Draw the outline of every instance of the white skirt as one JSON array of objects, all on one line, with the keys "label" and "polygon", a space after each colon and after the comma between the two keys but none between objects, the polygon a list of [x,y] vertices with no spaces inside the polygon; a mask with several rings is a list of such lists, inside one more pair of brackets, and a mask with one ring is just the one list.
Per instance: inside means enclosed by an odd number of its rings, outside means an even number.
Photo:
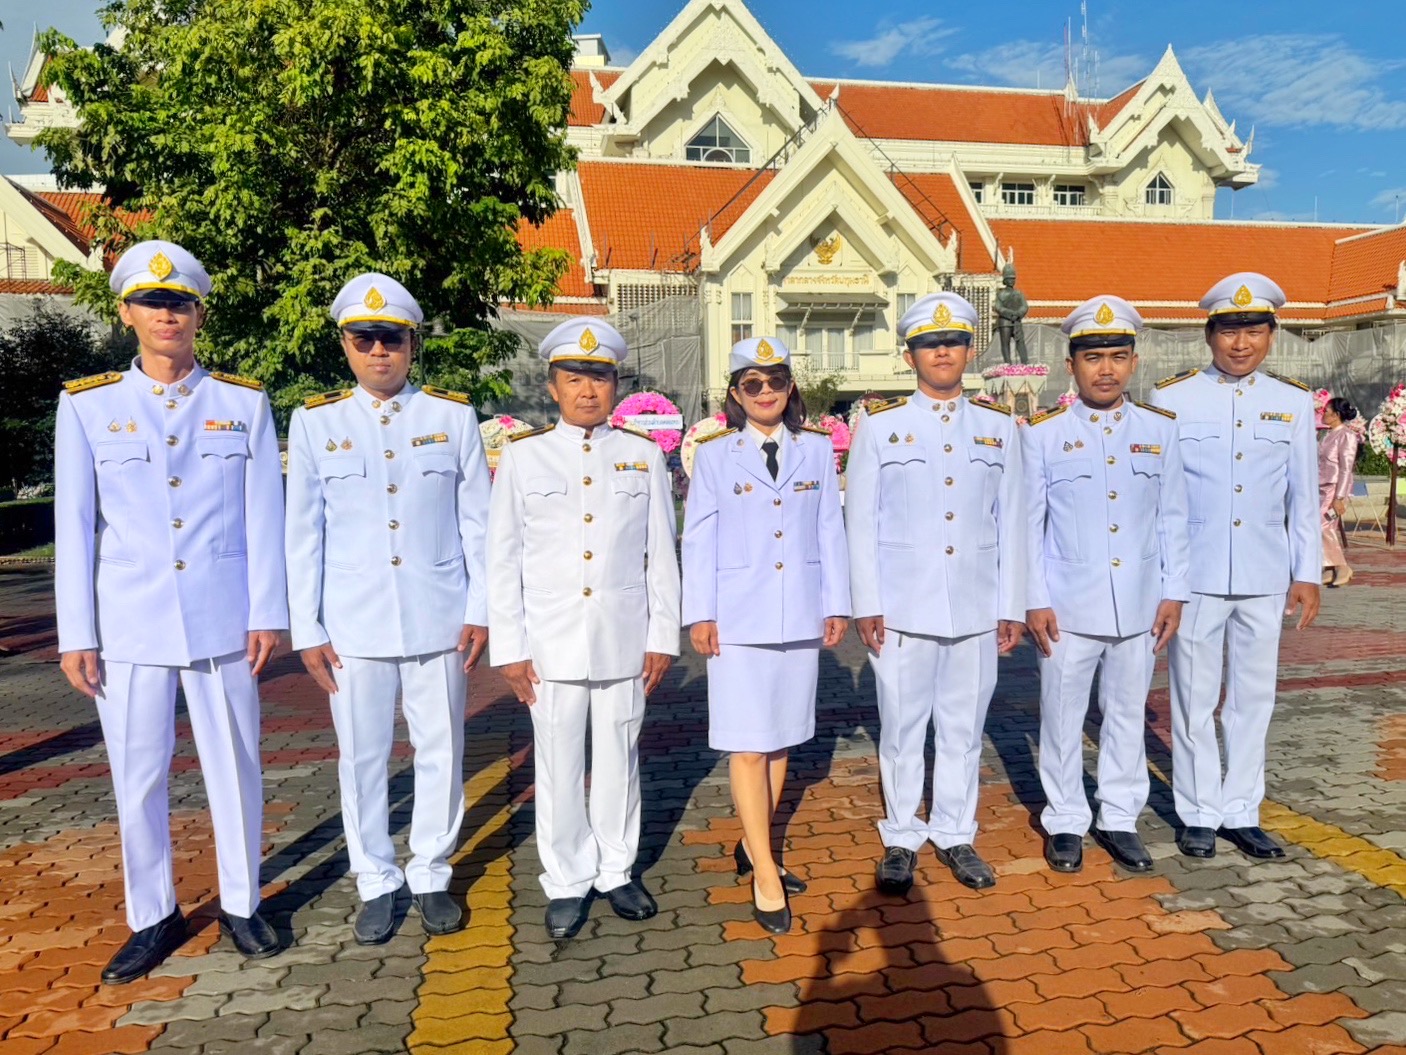
[{"label": "white skirt", "polygon": [[820,643],[819,639],[773,645],[721,643],[720,655],[708,658],[709,746],[715,750],[733,752],[771,752],[803,743],[814,736]]}]

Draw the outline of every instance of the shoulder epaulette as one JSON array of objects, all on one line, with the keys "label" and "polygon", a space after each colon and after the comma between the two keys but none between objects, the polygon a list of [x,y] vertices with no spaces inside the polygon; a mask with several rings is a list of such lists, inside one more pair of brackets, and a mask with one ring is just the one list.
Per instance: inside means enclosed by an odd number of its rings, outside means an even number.
[{"label": "shoulder epaulette", "polygon": [[1272,371],[1265,370],[1266,375],[1281,382],[1306,392],[1311,391],[1310,387],[1306,384],[1296,379],[1278,374]]},{"label": "shoulder epaulette", "polygon": [[353,389],[334,390],[307,397],[304,401],[303,405],[305,409],[313,409],[338,402],[353,395]]},{"label": "shoulder epaulette", "polygon": [[733,435],[739,431],[734,428],[730,428],[707,436],[697,440],[695,444],[699,445],[704,444],[723,437]]},{"label": "shoulder epaulette", "polygon": [[908,397],[898,397],[878,403],[869,405],[866,409],[866,413],[871,416],[908,404]]},{"label": "shoulder epaulette", "polygon": [[1168,409],[1139,401],[1134,401],[1135,405],[1140,408],[1158,414],[1175,421],[1177,417],[1176,413]]},{"label": "shoulder epaulette", "polygon": [[1199,373],[1199,368],[1194,368],[1163,379],[1157,382],[1154,387],[1159,390],[1185,380]]},{"label": "shoulder epaulette", "polygon": [[123,376],[120,372],[112,371],[101,373],[63,382],[63,387],[67,393],[74,394],[106,386],[121,381]]},{"label": "shoulder epaulette", "polygon": [[555,424],[544,425],[526,432],[513,435],[509,437],[510,441],[514,443],[529,438],[546,434],[554,430]]},{"label": "shoulder epaulette", "polygon": [[655,442],[652,436],[647,433],[628,426],[620,426],[616,430],[651,442]]},{"label": "shoulder epaulette", "polygon": [[978,399],[974,397],[968,400],[972,405],[993,411],[999,412],[1008,416],[1013,414],[1012,408],[1004,404]]},{"label": "shoulder epaulette", "polygon": [[421,387],[421,391],[428,395],[466,405],[470,405],[471,401],[469,395],[465,393],[441,388],[437,386],[426,384]]},{"label": "shoulder epaulette", "polygon": [[802,431],[813,433],[829,437],[830,433],[823,429],[809,424],[804,424],[802,427]]},{"label": "shoulder epaulette", "polygon": [[1068,409],[1067,406],[1059,406],[1042,412],[1032,417],[1029,421],[1030,426],[1038,425],[1063,413]]},{"label": "shoulder epaulette", "polygon": [[256,390],[262,390],[264,385],[258,380],[216,371],[211,371],[210,376],[219,381]]}]

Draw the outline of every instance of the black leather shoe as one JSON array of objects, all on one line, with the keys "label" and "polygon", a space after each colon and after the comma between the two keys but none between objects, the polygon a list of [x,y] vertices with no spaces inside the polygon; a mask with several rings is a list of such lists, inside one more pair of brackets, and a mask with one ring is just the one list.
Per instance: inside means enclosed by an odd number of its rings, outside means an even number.
[{"label": "black leather shoe", "polygon": [[394,930],[395,915],[394,910],[395,892],[388,892],[363,903],[354,925],[354,940],[361,945],[375,945],[382,944],[389,940]]},{"label": "black leather shoe", "polygon": [[135,932],[110,960],[102,973],[102,982],[111,985],[124,984],[143,977],[183,944],[187,936],[186,923],[178,907],[167,917],[154,925]]},{"label": "black leather shoe", "polygon": [[606,895],[616,915],[626,920],[639,921],[648,919],[657,914],[657,903],[637,879],[631,879],[627,884],[607,890]]},{"label": "black leather shoe", "polygon": [[1276,843],[1258,826],[1236,828],[1224,827],[1218,828],[1218,834],[1232,843],[1245,854],[1260,859],[1283,858],[1284,850]]},{"label": "black leather shoe", "polygon": [[1094,827],[1091,832],[1095,840],[1113,859],[1120,867],[1133,872],[1146,872],[1152,869],[1153,861],[1139,836],[1134,832],[1107,830]]},{"label": "black leather shoe", "polygon": [[555,940],[565,940],[574,937],[580,930],[587,918],[587,899],[583,897],[550,899],[546,910],[545,923],[550,937]]},{"label": "black leather shoe", "polygon": [[985,889],[995,886],[995,877],[990,867],[977,853],[971,844],[960,844],[946,849],[938,848],[937,853],[940,860],[950,868],[955,878],[964,885],[972,889]]},{"label": "black leather shoe", "polygon": [[792,918],[789,907],[789,901],[785,899],[785,894],[783,886],[783,907],[777,910],[764,910],[757,905],[756,898],[755,876],[752,881],[753,915],[757,922],[766,930],[775,934],[787,934],[791,928]]},{"label": "black leather shoe", "polygon": [[916,862],[916,852],[902,847],[889,847],[876,867],[876,877],[878,889],[885,894],[900,895],[907,893],[913,882],[913,872]]},{"label": "black leather shoe", "polygon": [[458,903],[447,891],[431,891],[412,895],[412,902],[421,914],[423,926],[428,933],[438,935],[454,933],[463,928],[463,913]]},{"label": "black leather shoe", "polygon": [[219,919],[220,930],[231,938],[238,950],[250,959],[260,959],[272,956],[280,951],[280,944],[272,927],[256,912],[245,919],[221,911]]},{"label": "black leather shoe", "polygon": [[1213,858],[1216,852],[1215,843],[1215,831],[1209,827],[1187,826],[1177,835],[1177,846],[1183,855],[1205,859]]},{"label": "black leather shoe", "polygon": [[1081,836],[1071,833],[1057,833],[1049,836],[1045,839],[1044,856],[1050,868],[1057,872],[1072,873],[1081,871],[1083,862],[1083,842]]},{"label": "black leather shoe", "polygon": [[[753,866],[743,842],[739,840],[735,846],[733,854],[738,876],[746,876],[753,870]],[[807,885],[804,881],[783,869],[779,869],[783,887],[788,896],[806,892]]]}]

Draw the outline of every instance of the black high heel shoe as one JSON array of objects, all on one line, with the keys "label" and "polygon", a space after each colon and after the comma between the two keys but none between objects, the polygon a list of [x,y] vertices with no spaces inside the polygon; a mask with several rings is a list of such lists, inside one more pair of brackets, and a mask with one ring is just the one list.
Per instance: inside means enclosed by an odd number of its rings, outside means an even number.
[{"label": "black high heel shoe", "polygon": [[[749,858],[743,842],[739,840],[735,846],[733,855],[736,866],[736,874],[740,877],[744,877],[753,871],[753,864]],[[804,893],[807,888],[807,884],[799,878],[782,869],[780,872],[783,889],[788,896]]]},{"label": "black high heel shoe", "polygon": [[757,905],[756,898],[755,875],[752,880],[751,889],[754,919],[768,932],[779,935],[788,933],[791,928],[792,918],[787,897],[783,887],[783,907],[778,910],[764,910]]}]

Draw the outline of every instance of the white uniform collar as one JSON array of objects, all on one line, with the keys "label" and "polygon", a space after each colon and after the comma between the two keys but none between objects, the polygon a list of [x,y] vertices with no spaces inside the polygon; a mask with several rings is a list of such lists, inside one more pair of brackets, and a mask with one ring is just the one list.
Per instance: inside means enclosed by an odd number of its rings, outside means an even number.
[{"label": "white uniform collar", "polygon": [[[585,429],[579,426],[569,424],[559,417],[555,428],[555,432],[573,441],[584,442],[587,438]],[[601,439],[612,430],[609,420],[593,427],[590,431],[590,440],[597,441]]]},{"label": "white uniform collar", "polygon": [[774,440],[780,447],[784,446],[785,441],[789,434],[789,430],[780,422],[772,434],[768,435],[749,421],[745,426],[745,433],[750,436],[758,447],[768,440]]},{"label": "white uniform collar", "polygon": [[945,400],[936,399],[916,388],[910,399],[910,403],[916,405],[921,409],[929,411],[940,410],[950,413],[955,412],[965,401],[964,395]]},{"label": "white uniform collar", "polygon": [[1206,365],[1202,371],[1207,380],[1213,383],[1229,385],[1245,384],[1254,385],[1262,372],[1258,369],[1242,377],[1236,377],[1225,373],[1218,369],[1213,362]]},{"label": "white uniform collar", "polygon": [[1094,424],[1112,425],[1122,421],[1129,416],[1130,402],[1125,395],[1121,403],[1111,410],[1096,410],[1090,407],[1079,398],[1071,405],[1072,412],[1083,421]]},{"label": "white uniform collar", "polygon": [[385,400],[375,396],[359,384],[354,388],[354,398],[357,403],[378,415],[393,415],[403,410],[408,403],[410,397],[417,389],[407,381],[400,391],[391,399]]},{"label": "white uniform collar", "polygon": [[186,375],[171,384],[156,381],[142,370],[140,354],[132,360],[129,377],[153,397],[168,398],[174,400],[192,395],[199,383],[210,374],[197,361]]}]

